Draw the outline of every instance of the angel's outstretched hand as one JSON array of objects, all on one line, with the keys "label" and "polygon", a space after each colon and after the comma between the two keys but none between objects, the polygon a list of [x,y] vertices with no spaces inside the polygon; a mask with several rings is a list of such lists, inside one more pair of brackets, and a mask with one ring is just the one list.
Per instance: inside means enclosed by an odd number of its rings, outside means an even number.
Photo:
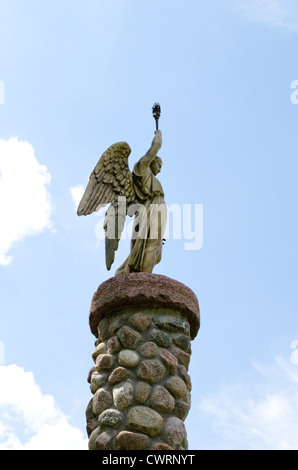
[{"label": "angel's outstretched hand", "polygon": [[161,146],[162,146],[162,134],[160,130],[156,130],[155,132],[154,143],[156,143]]}]

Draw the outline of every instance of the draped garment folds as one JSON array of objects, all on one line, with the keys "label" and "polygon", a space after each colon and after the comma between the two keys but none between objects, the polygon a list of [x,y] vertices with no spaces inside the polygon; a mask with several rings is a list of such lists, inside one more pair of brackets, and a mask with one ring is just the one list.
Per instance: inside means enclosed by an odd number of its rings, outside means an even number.
[{"label": "draped garment folds", "polygon": [[138,173],[137,163],[133,171],[133,177],[134,187],[137,198],[137,203],[130,208],[131,213],[128,215],[135,215],[130,253],[128,257],[115,273],[118,274],[132,272],[152,272],[154,266],[159,263],[161,259],[163,239],[164,235],[167,218],[167,211],[165,202],[163,189],[160,182],[153,174],[149,166],[143,174]]}]

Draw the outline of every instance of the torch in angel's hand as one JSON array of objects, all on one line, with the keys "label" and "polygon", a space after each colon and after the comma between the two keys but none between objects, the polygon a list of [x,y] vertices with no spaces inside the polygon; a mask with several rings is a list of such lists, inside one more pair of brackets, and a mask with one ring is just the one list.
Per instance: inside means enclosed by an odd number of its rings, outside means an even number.
[{"label": "torch in angel's hand", "polygon": [[156,122],[156,130],[158,130],[158,123],[161,113],[161,108],[159,104],[160,103],[155,103],[153,106],[152,110],[153,116]]}]

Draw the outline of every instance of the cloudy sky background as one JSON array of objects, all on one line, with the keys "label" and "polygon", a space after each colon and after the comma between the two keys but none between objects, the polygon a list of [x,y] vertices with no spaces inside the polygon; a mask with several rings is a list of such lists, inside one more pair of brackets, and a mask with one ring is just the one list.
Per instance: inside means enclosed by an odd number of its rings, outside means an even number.
[{"label": "cloudy sky background", "polygon": [[[185,243],[193,240],[168,238],[162,262],[154,271],[182,281],[194,290],[200,300],[202,328],[194,342],[190,373],[193,381],[192,408],[186,422],[190,449],[298,449],[298,429],[297,216],[297,92],[298,68],[297,64],[298,6],[294,0],[140,0],[102,0],[74,1],[0,0],[0,382],[0,449],[86,449],[85,410],[91,395],[86,379],[90,366],[94,340],[88,326],[88,313],[92,296],[99,284],[113,275],[105,270],[103,241],[99,239],[102,219],[96,215],[81,219],[76,216],[76,204],[99,157],[112,143],[123,140],[131,145],[130,168],[150,145],[155,125],[150,111],[155,100],[161,102],[163,145],[160,155],[165,163],[160,177],[168,204],[204,205],[203,244],[200,250],[185,250]],[[115,261],[115,270],[127,255],[130,240],[123,240]],[[193,218],[190,233],[202,230]]]}]

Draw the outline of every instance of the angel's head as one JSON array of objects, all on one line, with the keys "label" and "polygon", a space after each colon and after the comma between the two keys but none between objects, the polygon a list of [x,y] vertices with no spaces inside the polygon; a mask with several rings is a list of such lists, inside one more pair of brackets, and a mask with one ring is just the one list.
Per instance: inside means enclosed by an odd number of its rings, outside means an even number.
[{"label": "angel's head", "polygon": [[150,168],[152,172],[155,176],[159,173],[160,173],[162,166],[162,161],[160,157],[156,156],[152,161],[150,165]]}]

